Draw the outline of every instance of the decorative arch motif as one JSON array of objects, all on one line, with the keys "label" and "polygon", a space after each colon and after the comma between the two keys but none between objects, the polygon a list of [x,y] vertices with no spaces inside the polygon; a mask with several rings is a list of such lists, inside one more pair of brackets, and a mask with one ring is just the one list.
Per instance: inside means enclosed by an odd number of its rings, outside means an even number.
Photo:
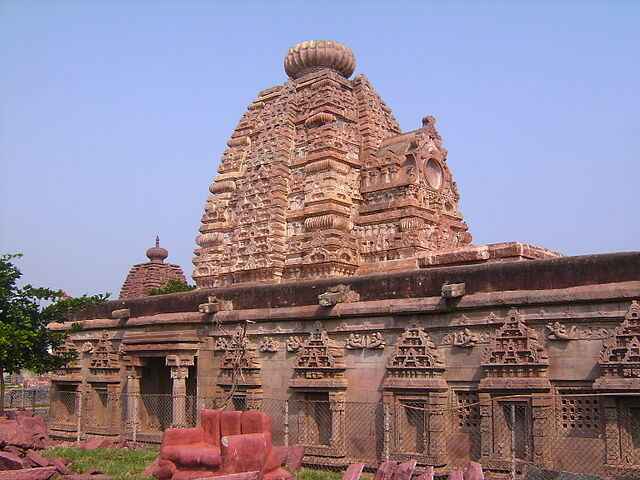
[{"label": "decorative arch motif", "polygon": [[621,323],[610,337],[603,342],[599,363],[601,374],[594,384],[594,388],[613,390],[619,389],[640,388],[640,304],[633,300]]},{"label": "decorative arch motif", "polygon": [[344,356],[344,347],[332,342],[327,333],[322,327],[321,323],[317,322],[314,329],[302,344],[297,351],[293,378],[290,383],[291,388],[309,387],[318,388],[346,388]]},{"label": "decorative arch motif", "polygon": [[544,347],[539,341],[537,332],[526,325],[522,316],[517,309],[510,309],[503,325],[497,329],[490,342],[483,352],[482,365],[486,377],[480,383],[481,388],[490,388],[505,389],[518,388],[527,389],[550,388],[550,384],[547,378],[549,361],[547,353]]},{"label": "decorative arch motif", "polygon": [[421,326],[414,325],[405,329],[398,339],[394,352],[387,366],[387,376],[384,383],[384,388],[401,388],[406,389],[421,388],[447,388],[446,380],[442,377],[445,370],[445,363],[435,344]]}]

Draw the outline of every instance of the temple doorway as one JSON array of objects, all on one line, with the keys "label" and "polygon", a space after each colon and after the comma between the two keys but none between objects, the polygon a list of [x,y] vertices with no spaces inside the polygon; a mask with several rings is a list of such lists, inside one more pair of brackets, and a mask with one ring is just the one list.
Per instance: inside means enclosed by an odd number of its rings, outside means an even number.
[{"label": "temple doorway", "polygon": [[171,426],[173,419],[172,384],[170,371],[170,367],[166,366],[165,357],[150,357],[145,359],[144,365],[142,369],[142,375],[140,388],[141,398],[141,408],[140,417],[141,429],[144,431],[162,431]]}]

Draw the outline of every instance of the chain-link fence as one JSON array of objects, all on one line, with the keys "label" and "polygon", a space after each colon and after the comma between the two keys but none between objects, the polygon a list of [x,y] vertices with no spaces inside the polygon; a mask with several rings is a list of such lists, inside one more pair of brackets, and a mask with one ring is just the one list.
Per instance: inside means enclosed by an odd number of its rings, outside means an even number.
[{"label": "chain-link fence", "polygon": [[27,410],[43,416],[48,412],[49,398],[49,389],[36,389],[13,388],[5,390],[4,401],[4,406],[7,411],[16,410]]},{"label": "chain-link fence", "polygon": [[[488,479],[555,480],[640,479],[640,395],[617,395],[578,394],[493,396],[470,391],[454,391],[449,394],[393,394],[378,402],[346,402],[343,397],[317,393],[293,395],[289,400],[236,395],[223,407],[232,410],[259,409],[272,417],[274,445],[305,445],[305,464],[317,468],[341,470],[351,462],[364,462],[372,471],[383,461],[405,461],[415,459],[422,466],[431,465],[443,475],[472,461],[482,463]],[[220,399],[165,395],[110,395],[105,391],[79,392],[58,390],[51,396],[50,425],[57,431],[67,432],[79,439],[96,434],[118,434],[133,442],[160,442],[164,429],[172,426],[196,426],[201,408],[223,408]]]}]

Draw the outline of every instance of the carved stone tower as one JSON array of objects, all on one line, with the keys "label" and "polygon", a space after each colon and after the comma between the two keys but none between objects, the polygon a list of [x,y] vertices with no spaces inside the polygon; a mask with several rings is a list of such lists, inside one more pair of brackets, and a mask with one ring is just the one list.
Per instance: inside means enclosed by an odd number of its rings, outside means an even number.
[{"label": "carved stone tower", "polygon": [[459,194],[447,164],[447,152],[436,129],[434,117],[426,117],[418,130],[403,134],[391,112],[363,74],[350,79],[356,64],[352,50],[334,41],[307,41],[291,47],[283,62],[290,81],[261,92],[248,108],[228,142],[204,209],[194,260],[194,280],[199,287],[214,287],[246,282],[288,280],[353,275],[365,264],[415,257],[422,253],[453,249],[470,243],[471,237],[458,209]]}]

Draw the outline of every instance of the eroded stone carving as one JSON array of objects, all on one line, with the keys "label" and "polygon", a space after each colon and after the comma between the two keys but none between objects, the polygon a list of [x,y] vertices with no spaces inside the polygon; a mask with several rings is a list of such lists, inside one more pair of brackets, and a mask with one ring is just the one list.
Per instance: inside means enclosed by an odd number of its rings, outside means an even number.
[{"label": "eroded stone carving", "polygon": [[243,327],[239,326],[228,341],[225,352],[220,363],[220,374],[218,380],[218,385],[226,386],[235,382],[237,385],[250,386],[256,386],[261,384],[260,375],[261,364],[256,352],[256,348],[246,335]]},{"label": "eroded stone carving", "polygon": [[384,384],[386,388],[414,388],[419,387],[446,388],[446,382],[443,377],[445,366],[443,358],[429,335],[420,326],[414,325],[404,330],[397,341],[394,352],[387,365],[387,374]]},{"label": "eroded stone carving", "polygon": [[93,374],[113,374],[115,370],[120,370],[120,356],[117,350],[113,348],[112,342],[106,332],[103,332],[100,339],[92,350],[90,362],[90,368]]},{"label": "eroded stone carving", "polygon": [[347,339],[346,344],[346,349],[384,349],[385,345],[385,341],[382,332],[374,332],[369,334],[351,333]]},{"label": "eroded stone carving", "polygon": [[340,303],[347,303],[358,302],[360,298],[359,294],[351,289],[351,286],[341,284],[330,288],[325,292],[319,295],[318,298],[319,305],[326,307],[333,306]]},{"label": "eroded stone carving", "polygon": [[198,311],[202,313],[208,314],[212,314],[216,313],[220,311],[229,311],[233,310],[233,301],[229,300],[220,299],[215,296],[208,296],[208,302],[204,304],[200,304],[198,307]]},{"label": "eroded stone carving", "polygon": [[566,341],[573,340],[603,339],[609,337],[611,333],[608,329],[604,328],[590,327],[581,327],[574,325],[568,328],[560,322],[557,321],[546,325],[547,337],[550,340]]},{"label": "eroded stone carving", "polygon": [[403,134],[390,109],[363,75],[348,79],[356,59],[348,48],[335,42],[322,42],[330,47],[309,53],[309,42],[295,46],[285,62],[290,79],[286,84],[261,91],[240,120],[223,153],[218,173],[204,207],[194,260],[194,280],[199,287],[214,287],[245,282],[328,277],[354,275],[361,265],[414,257],[420,252],[432,252],[469,245],[471,237],[458,209],[459,193],[447,163],[447,155],[433,117],[425,117],[419,129]]},{"label": "eroded stone carving", "polygon": [[287,349],[288,352],[293,353],[298,352],[298,351],[301,347],[303,343],[302,339],[298,336],[292,336],[287,339],[286,345]]},{"label": "eroded stone carving", "polygon": [[346,387],[346,380],[344,376],[345,367],[343,358],[344,354],[343,348],[331,341],[327,333],[317,321],[315,328],[303,342],[297,352],[294,370],[294,376],[289,385],[294,388],[299,387],[319,386],[328,387]]},{"label": "eroded stone carving", "polygon": [[482,343],[487,343],[491,340],[487,333],[476,333],[465,327],[463,331],[451,332],[445,335],[442,340],[442,345],[451,345],[464,348],[471,348]]},{"label": "eroded stone carving", "polygon": [[227,350],[228,344],[228,340],[224,337],[217,337],[216,341],[214,345],[214,351],[223,351]]},{"label": "eroded stone carving", "polygon": [[551,388],[547,378],[548,356],[546,351],[539,341],[537,332],[532,328],[528,328],[517,309],[511,309],[508,313],[503,324],[492,337],[490,345],[485,348],[482,355],[482,365],[486,377],[482,379],[481,386],[487,388]]},{"label": "eroded stone carving", "polygon": [[599,362],[601,373],[600,377],[594,382],[594,387],[605,389],[619,389],[640,388],[640,304],[634,300],[631,304],[623,320],[610,337],[604,340]]},{"label": "eroded stone carving", "polygon": [[278,352],[279,348],[279,342],[272,337],[263,337],[260,343],[259,350],[264,353],[273,353]]}]

